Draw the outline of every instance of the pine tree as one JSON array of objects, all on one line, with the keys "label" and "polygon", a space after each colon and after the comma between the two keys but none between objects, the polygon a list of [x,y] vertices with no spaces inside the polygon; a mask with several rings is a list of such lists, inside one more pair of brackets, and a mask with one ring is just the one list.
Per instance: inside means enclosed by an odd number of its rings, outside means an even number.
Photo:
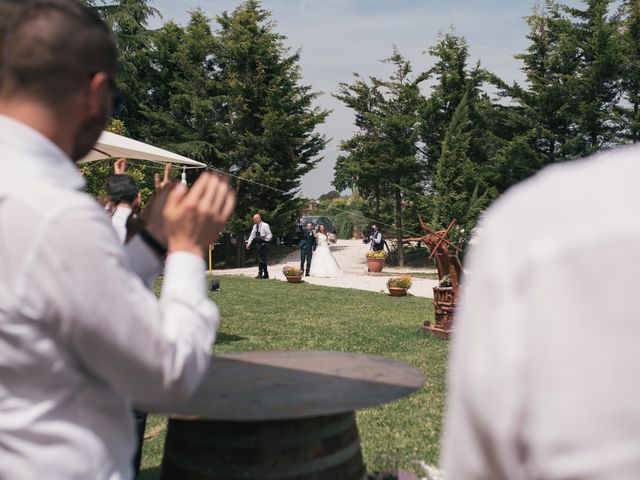
[{"label": "pine tree", "polygon": [[140,101],[146,97],[145,92],[148,85],[145,81],[149,67],[145,53],[149,48],[153,39],[153,32],[147,28],[147,22],[151,18],[159,15],[159,11],[150,4],[150,0],[118,0],[108,3],[103,0],[85,0],[86,3],[97,11],[114,34],[119,52],[118,88],[124,93],[125,99],[122,113],[119,118],[127,125],[132,125],[135,135],[135,125],[144,120],[140,115]]},{"label": "pine tree", "polygon": [[434,209],[432,223],[439,227],[446,226],[451,220],[456,219],[458,225],[468,232],[474,227],[480,213],[497,194],[494,188],[486,188],[480,193],[481,184],[479,168],[471,159],[470,155],[473,132],[473,126],[470,120],[469,97],[465,94],[456,109],[447,130],[442,146],[442,153],[439,160],[434,181],[435,191],[433,202]]},{"label": "pine tree", "polygon": [[435,172],[438,160],[441,154],[442,144],[449,124],[461,100],[469,88],[469,74],[467,66],[469,55],[469,49],[465,39],[451,32],[444,34],[440,34],[437,43],[428,49],[426,53],[435,58],[435,64],[421,76],[426,79],[432,79],[436,81],[421,109],[421,141],[424,146],[427,172],[427,177],[431,178]]},{"label": "pine tree", "polygon": [[146,92],[147,98],[139,105],[144,121],[136,127],[138,135],[147,141],[208,164],[220,166],[216,159],[214,144],[216,140],[215,124],[216,116],[214,97],[218,91],[218,84],[214,76],[216,69],[215,59],[212,54],[215,44],[215,38],[209,25],[209,21],[199,9],[191,13],[189,24],[184,28],[172,22],[168,22],[154,34],[153,47],[147,53],[147,62],[154,67],[149,70],[147,81],[150,86]]},{"label": "pine tree", "polygon": [[388,184],[382,173],[384,166],[380,160],[379,132],[375,120],[375,113],[384,99],[380,91],[361,78],[359,74],[354,73],[355,80],[352,84],[340,83],[339,90],[334,96],[355,112],[355,125],[359,130],[350,138],[341,142],[340,149],[345,153],[338,157],[334,170],[334,185],[339,191],[357,188],[362,196],[372,200],[372,205],[366,209],[366,214],[386,223],[391,220],[383,215],[382,204],[383,198],[389,195]]},{"label": "pine tree", "polygon": [[582,156],[619,143],[622,122],[617,108],[621,95],[621,80],[623,60],[619,17],[609,14],[614,0],[585,0],[585,10],[565,7],[566,11],[574,17],[572,33],[575,38],[579,60],[573,84],[578,100],[578,118],[577,139],[574,152],[575,156]]},{"label": "pine tree", "polygon": [[391,194],[390,204],[394,210],[395,235],[400,266],[404,266],[403,243],[403,190],[414,189],[420,184],[421,159],[422,155],[418,147],[419,137],[419,118],[418,113],[422,100],[419,88],[420,78],[413,78],[411,64],[395,48],[392,56],[383,61],[394,66],[394,71],[387,81],[371,77],[370,85],[356,77],[354,85],[342,84],[336,96],[356,112],[356,124],[361,129],[358,134],[341,144],[341,149],[348,154],[339,158],[336,167],[336,179],[353,178],[352,186],[357,186],[363,195],[374,195],[377,218],[380,218],[381,196]]},{"label": "pine tree", "polygon": [[625,0],[620,7],[620,15],[623,19],[622,38],[622,43],[624,58],[622,77],[622,83],[624,99],[630,106],[622,109],[627,124],[628,132],[627,136],[632,143],[637,143],[640,138],[640,3],[636,0]]},{"label": "pine tree", "polygon": [[530,140],[532,148],[544,155],[543,165],[566,159],[573,153],[569,145],[575,133],[578,108],[574,92],[574,78],[578,65],[576,37],[571,34],[573,28],[570,20],[563,14],[559,5],[554,0],[545,0],[544,5],[536,5],[531,15],[526,18],[530,28],[527,38],[532,42],[525,52],[515,57],[523,61],[523,70],[526,75],[528,86],[527,90],[517,85],[505,88],[520,104],[524,130],[521,136]]},{"label": "pine tree", "polygon": [[[138,140],[155,142],[150,138],[146,138],[141,130],[146,122],[143,112],[143,103],[148,100],[148,90],[150,89],[149,74],[151,66],[147,56],[153,42],[153,32],[147,28],[147,23],[150,18],[159,15],[159,11],[150,5],[150,0],[118,0],[111,2],[100,0],[83,0],[85,4],[96,10],[101,17],[113,32],[119,52],[119,59],[117,85],[124,95],[124,102],[122,111],[118,116],[114,132],[127,135]],[[127,173],[133,176],[138,183],[144,198],[154,191],[153,175],[156,167],[146,163],[138,164],[131,162]],[[112,172],[112,165],[98,165],[92,162],[82,170],[90,176],[102,171],[100,178],[107,178]],[[99,187],[93,179],[88,182],[89,192],[102,192],[104,187]]]},{"label": "pine tree", "polygon": [[[214,51],[218,91],[214,100],[217,113],[215,122],[216,156],[220,163],[235,175],[248,181],[239,180],[236,184],[238,197],[235,216],[230,223],[230,228],[238,240],[251,228],[251,213],[260,212],[276,234],[287,231],[300,204],[296,198],[302,177],[321,160],[320,154],[328,141],[314,129],[325,120],[329,112],[312,105],[319,94],[301,83],[300,56],[298,52],[291,54],[284,44],[285,37],[277,33],[269,12],[256,0],[246,0],[230,14],[226,12],[218,17],[219,30]],[[242,242],[238,241],[238,258],[243,259]],[[259,185],[274,187],[277,191]]]}]

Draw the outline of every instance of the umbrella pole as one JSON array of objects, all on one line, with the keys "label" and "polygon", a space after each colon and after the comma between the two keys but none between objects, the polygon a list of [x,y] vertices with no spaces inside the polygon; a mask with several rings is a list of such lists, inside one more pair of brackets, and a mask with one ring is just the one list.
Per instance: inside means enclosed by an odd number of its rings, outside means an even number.
[{"label": "umbrella pole", "polygon": [[212,262],[213,256],[212,258],[213,248],[210,244],[208,250],[209,252],[208,258],[209,260],[209,275],[212,275],[213,266]]}]

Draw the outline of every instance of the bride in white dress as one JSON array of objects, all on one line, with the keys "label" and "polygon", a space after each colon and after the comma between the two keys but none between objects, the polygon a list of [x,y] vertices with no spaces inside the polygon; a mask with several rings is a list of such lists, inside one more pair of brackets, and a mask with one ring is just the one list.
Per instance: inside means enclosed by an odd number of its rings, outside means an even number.
[{"label": "bride in white dress", "polygon": [[330,250],[328,236],[324,225],[320,223],[319,230],[315,235],[317,243],[317,246],[312,258],[310,272],[310,276],[315,277],[321,277],[330,278],[343,276],[342,272]]}]

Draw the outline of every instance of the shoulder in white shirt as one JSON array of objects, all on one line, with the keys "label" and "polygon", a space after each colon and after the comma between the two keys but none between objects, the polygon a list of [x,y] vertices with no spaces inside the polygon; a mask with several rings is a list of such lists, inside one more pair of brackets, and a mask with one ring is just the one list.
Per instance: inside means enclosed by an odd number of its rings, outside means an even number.
[{"label": "shoulder in white shirt", "polygon": [[41,478],[75,480],[123,480],[131,477],[134,442],[130,408],[132,402],[147,403],[184,397],[195,388],[206,369],[218,319],[217,309],[206,297],[203,259],[187,253],[173,253],[167,260],[161,297],[157,299],[145,284],[160,265],[154,254],[136,237],[123,249],[103,209],[91,198],[78,190],[85,184],[72,162],[59,148],[37,132],[9,118],[0,116],[0,160],[11,160],[12,168],[0,178],[0,266],[0,468],[0,478],[23,479]]},{"label": "shoulder in white shirt", "polygon": [[489,210],[482,223],[482,235],[467,257],[468,276],[465,281],[451,353],[443,461],[449,479],[534,479],[543,478],[636,479],[640,470],[640,401],[637,367],[640,363],[640,309],[636,300],[640,271],[632,262],[640,256],[640,202],[638,148],[625,148],[582,161],[549,168],[507,193]]}]

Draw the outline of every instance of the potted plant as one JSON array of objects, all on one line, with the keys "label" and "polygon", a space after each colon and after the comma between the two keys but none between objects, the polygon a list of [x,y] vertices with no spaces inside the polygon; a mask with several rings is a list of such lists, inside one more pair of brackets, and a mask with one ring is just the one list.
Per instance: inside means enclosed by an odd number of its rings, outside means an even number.
[{"label": "potted plant", "polygon": [[407,290],[411,287],[412,283],[412,277],[408,275],[402,275],[402,276],[390,278],[387,282],[388,289],[391,296],[403,296],[407,295]]},{"label": "potted plant", "polygon": [[299,283],[302,281],[303,271],[297,267],[288,265],[289,266],[284,266],[282,271],[285,276],[286,280],[291,283]]},{"label": "potted plant", "polygon": [[366,254],[367,260],[367,266],[369,272],[381,272],[384,266],[385,256],[384,251],[375,251],[371,250]]}]

